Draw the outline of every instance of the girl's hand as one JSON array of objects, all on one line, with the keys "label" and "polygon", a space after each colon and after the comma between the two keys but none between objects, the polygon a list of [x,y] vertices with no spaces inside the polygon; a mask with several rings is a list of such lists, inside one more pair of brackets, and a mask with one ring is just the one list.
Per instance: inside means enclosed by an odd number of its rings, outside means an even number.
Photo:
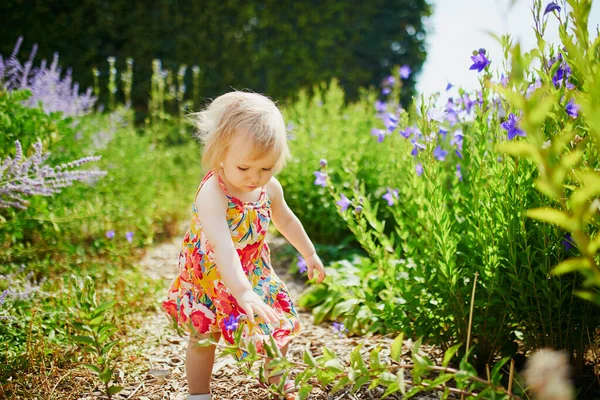
[{"label": "girl's hand", "polygon": [[319,276],[317,279],[317,283],[321,283],[325,279],[326,275],[322,261],[320,259],[316,253],[314,253],[310,256],[305,258],[305,262],[308,270],[308,275],[309,279],[312,279],[314,275],[314,269],[318,270]]},{"label": "girl's hand", "polygon": [[255,314],[261,317],[266,322],[277,322],[279,319],[276,311],[264,302],[262,298],[252,290],[248,290],[239,295],[236,299],[241,308],[246,312],[249,321],[255,322]]}]

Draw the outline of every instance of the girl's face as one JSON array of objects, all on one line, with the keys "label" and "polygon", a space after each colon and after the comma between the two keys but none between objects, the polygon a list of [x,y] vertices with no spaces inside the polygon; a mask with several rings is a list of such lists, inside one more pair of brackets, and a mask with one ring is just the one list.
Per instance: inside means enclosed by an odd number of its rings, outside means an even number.
[{"label": "girl's face", "polygon": [[223,172],[227,181],[237,190],[241,192],[251,192],[265,185],[272,177],[278,157],[274,154],[267,154],[258,158],[253,153],[254,150],[252,142],[244,135],[240,135],[232,141],[226,153],[223,163]]}]

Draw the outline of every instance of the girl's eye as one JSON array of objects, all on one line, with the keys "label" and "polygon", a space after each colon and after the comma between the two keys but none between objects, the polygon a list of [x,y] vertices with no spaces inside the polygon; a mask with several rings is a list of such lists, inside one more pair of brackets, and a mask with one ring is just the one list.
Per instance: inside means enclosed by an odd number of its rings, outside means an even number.
[{"label": "girl's eye", "polygon": [[273,169],[271,168],[263,168],[264,171],[270,171]]},{"label": "girl's eye", "polygon": [[239,170],[243,171],[247,171],[248,169],[249,168],[244,168],[238,167]]}]

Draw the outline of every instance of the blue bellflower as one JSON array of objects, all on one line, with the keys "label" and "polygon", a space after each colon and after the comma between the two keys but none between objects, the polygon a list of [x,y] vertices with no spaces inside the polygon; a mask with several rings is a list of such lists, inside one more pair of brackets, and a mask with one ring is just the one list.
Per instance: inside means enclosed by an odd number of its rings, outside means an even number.
[{"label": "blue bellflower", "polygon": [[486,50],[482,48],[480,49],[479,49],[478,53],[470,57],[473,62],[473,65],[468,69],[472,70],[476,70],[480,72],[484,69],[490,64],[490,60],[487,59],[485,55],[486,51]]},{"label": "blue bellflower", "polygon": [[305,261],[302,256],[298,255],[297,256],[298,260],[296,265],[298,266],[300,274],[301,273],[305,273],[307,270],[307,266]]},{"label": "blue bellflower", "polygon": [[449,153],[445,150],[444,150],[439,146],[437,146],[434,150],[433,154],[435,159],[436,158],[439,161],[444,161],[446,156]]},{"label": "blue bellflower", "polygon": [[511,113],[506,121],[501,124],[501,127],[507,131],[508,140],[514,139],[517,135],[524,137],[526,136],[525,132],[520,129],[517,125],[518,121],[515,114]]},{"label": "blue bellflower", "polygon": [[576,119],[579,115],[580,106],[574,102],[574,99],[571,99],[567,104],[565,108],[566,113],[571,117]]},{"label": "blue bellflower", "polygon": [[314,174],[316,177],[314,184],[317,185],[324,187],[326,187],[326,174],[319,171],[314,172]]},{"label": "blue bellflower", "polygon": [[388,206],[391,206],[395,204],[395,199],[398,199],[399,195],[398,193],[398,189],[389,190],[391,189],[387,187],[387,192],[381,197],[384,199],[388,202]]},{"label": "blue bellflower", "polygon": [[561,11],[561,7],[554,2],[550,2],[546,7],[544,12],[544,16],[545,15],[555,10],[559,12]]},{"label": "blue bellflower", "polygon": [[403,65],[403,66],[399,68],[399,75],[404,79],[408,79],[411,73],[412,72],[410,67],[407,65]]},{"label": "blue bellflower", "polygon": [[336,202],[336,205],[338,205],[341,207],[341,211],[346,211],[349,206],[351,203],[349,199],[343,194],[341,194],[341,199]]}]

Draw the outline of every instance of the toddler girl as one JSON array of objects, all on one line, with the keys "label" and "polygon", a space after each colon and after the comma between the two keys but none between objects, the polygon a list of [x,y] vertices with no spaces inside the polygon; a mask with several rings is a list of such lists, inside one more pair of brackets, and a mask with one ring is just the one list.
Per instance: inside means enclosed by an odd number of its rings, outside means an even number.
[{"label": "toddler girl", "polygon": [[[270,251],[265,239],[270,219],[279,231],[304,257],[311,280],[314,269],[318,271],[318,283],[325,279],[325,271],[313,245],[300,222],[285,202],[282,187],[273,174],[281,170],[289,154],[285,125],[281,113],[271,100],[260,94],[236,91],[219,96],[203,111],[196,114],[199,136],[204,144],[203,163],[208,172],[199,185],[192,207],[191,225],[184,237],[179,258],[179,273],[170,286],[167,298],[162,304],[163,310],[190,334],[186,358],[186,374],[190,393],[188,400],[210,400],[210,381],[214,359],[215,346],[195,346],[199,340],[211,337],[217,342],[222,334],[227,342],[232,343],[236,330],[242,330],[242,345],[252,340],[260,353],[264,354],[263,342],[273,336],[284,357],[291,339],[300,333],[299,319],[285,284],[277,276],[270,263]],[[291,380],[285,384],[286,399],[293,399],[297,390]],[[248,353],[239,350],[235,356],[237,360],[243,359]],[[280,377],[272,376],[270,382],[278,383]]]}]

